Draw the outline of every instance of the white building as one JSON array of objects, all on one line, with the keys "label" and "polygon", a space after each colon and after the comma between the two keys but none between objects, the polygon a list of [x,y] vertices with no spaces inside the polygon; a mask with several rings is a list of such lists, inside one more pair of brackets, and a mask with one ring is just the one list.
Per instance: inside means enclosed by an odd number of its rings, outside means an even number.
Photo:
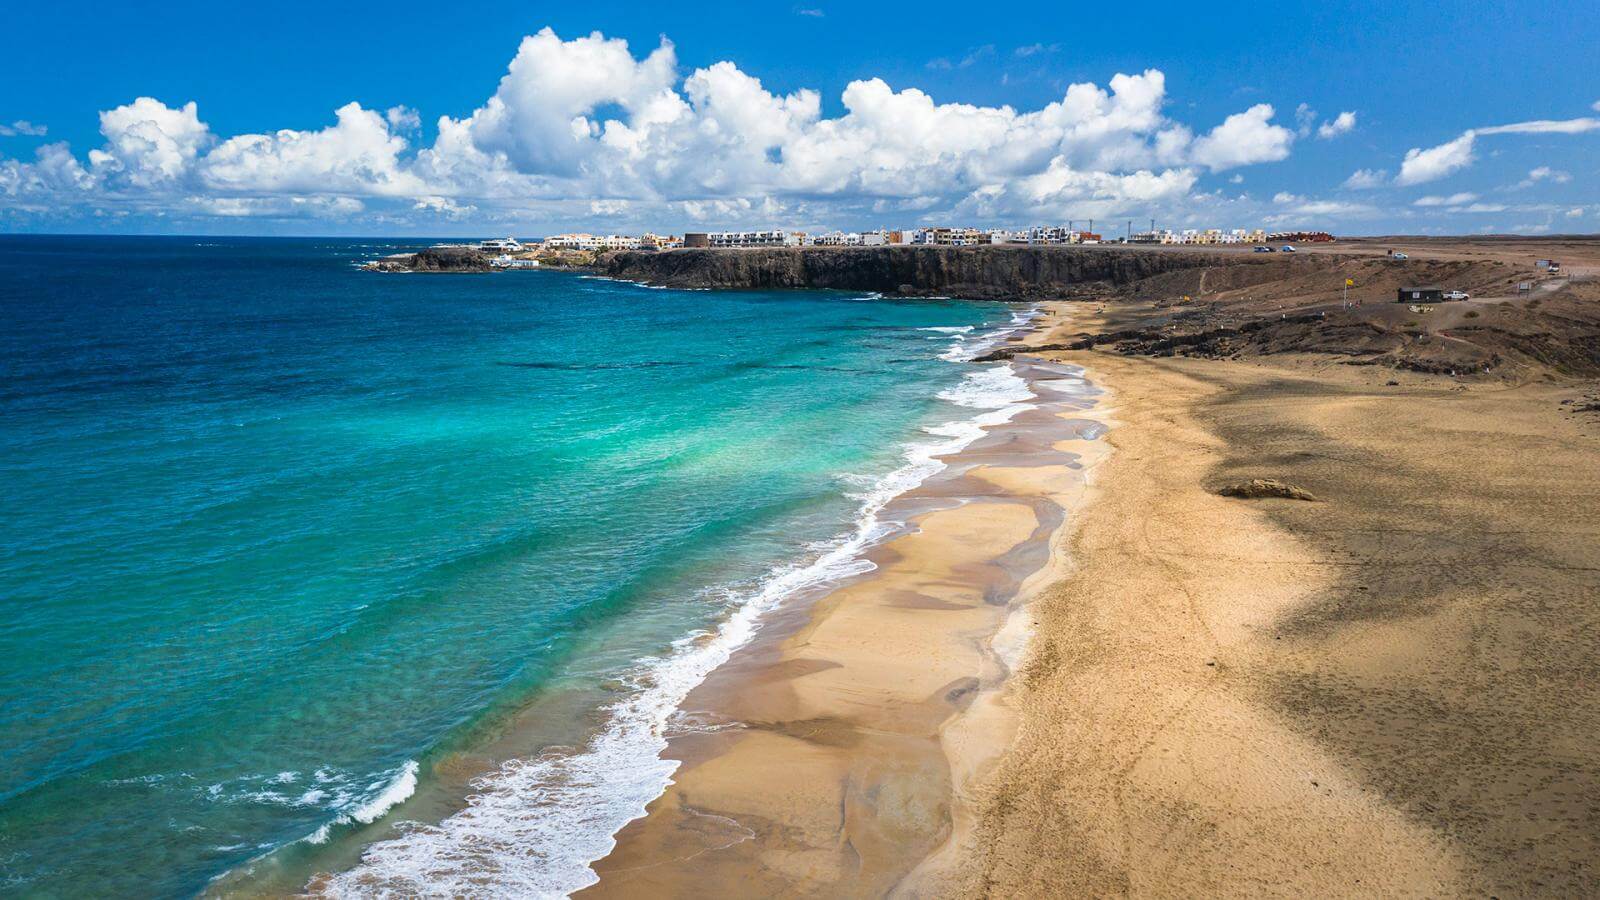
[{"label": "white building", "polygon": [[970,228],[935,227],[920,229],[914,234],[912,243],[942,246],[971,246],[989,243],[989,235],[985,232]]},{"label": "white building", "polygon": [[547,237],[544,242],[545,248],[555,250],[579,250],[590,251],[599,249],[600,239],[593,235],[586,233],[574,233],[570,234],[563,234]]},{"label": "white building", "polygon": [[782,230],[767,230],[762,231],[728,232],[712,232],[708,234],[709,246],[715,248],[733,248],[799,246],[804,242],[805,234],[796,232],[786,232]]},{"label": "white building", "polygon": [[520,252],[524,249],[522,244],[512,237],[507,237],[503,239],[491,239],[480,242],[479,249],[488,252],[510,253]]},{"label": "white building", "polygon": [[1074,244],[1078,243],[1080,239],[1080,233],[1070,228],[1059,226],[1036,226],[1029,229],[1027,235],[1027,243],[1034,245],[1051,245]]},{"label": "white building", "polygon": [[538,268],[540,264],[538,260],[512,257],[508,255],[501,255],[490,260],[489,265],[496,268],[509,269],[523,269]]}]

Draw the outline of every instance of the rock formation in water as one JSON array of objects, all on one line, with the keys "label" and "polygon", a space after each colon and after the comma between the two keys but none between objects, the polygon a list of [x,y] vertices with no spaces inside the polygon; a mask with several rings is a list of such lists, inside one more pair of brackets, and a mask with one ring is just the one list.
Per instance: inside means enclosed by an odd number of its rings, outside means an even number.
[{"label": "rock formation in water", "polygon": [[488,254],[473,248],[451,247],[437,247],[423,250],[413,254],[388,257],[368,263],[365,267],[373,271],[388,272],[468,273],[493,271]]}]

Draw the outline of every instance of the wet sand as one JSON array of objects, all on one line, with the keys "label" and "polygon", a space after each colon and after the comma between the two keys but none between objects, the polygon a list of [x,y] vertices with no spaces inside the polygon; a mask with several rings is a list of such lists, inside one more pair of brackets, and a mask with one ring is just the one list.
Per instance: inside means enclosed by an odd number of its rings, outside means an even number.
[{"label": "wet sand", "polygon": [[[1076,568],[1033,603],[1036,637],[1008,698],[1021,717],[1012,750],[975,792],[976,826],[925,893],[946,896],[1446,896],[1593,896],[1600,892],[1600,558],[1600,418],[1562,411],[1585,387],[1569,383],[1467,386],[1444,378],[1340,366],[1326,357],[1247,362],[1134,358],[1089,353],[1060,356],[1088,366],[1115,397],[1110,455],[1065,547]],[[1313,491],[1323,502],[1225,499],[1212,492],[1221,483],[1251,477],[1281,478]]]},{"label": "wet sand", "polygon": [[691,695],[666,755],[684,761],[670,789],[618,835],[616,850],[594,866],[601,880],[581,896],[662,896],[879,895],[922,878],[911,870],[972,827],[967,789],[994,767],[1013,734],[1003,690],[1031,629],[1027,600],[1060,573],[1058,534],[1104,454],[1094,388],[1073,368],[1018,360],[1017,367],[1039,396],[1034,405],[951,459],[949,468],[898,500],[888,512],[910,526],[869,554],[877,570],[772,620],[756,645],[738,655]]}]

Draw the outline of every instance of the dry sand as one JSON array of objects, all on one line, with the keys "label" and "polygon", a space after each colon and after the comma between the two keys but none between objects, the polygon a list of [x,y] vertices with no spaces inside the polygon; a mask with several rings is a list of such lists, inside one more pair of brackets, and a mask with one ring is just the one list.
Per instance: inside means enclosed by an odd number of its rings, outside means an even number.
[{"label": "dry sand", "polygon": [[[1315,359],[1248,363],[1067,354],[1114,392],[1112,453],[1068,544],[1077,569],[1029,608],[1038,625],[1030,657],[1007,697],[1022,717],[1013,749],[979,794],[976,830],[925,894],[978,896],[1407,895],[1600,895],[1600,416],[1562,413],[1561,401],[1581,393],[1571,385],[1464,386],[1442,379],[1354,369]],[[1309,489],[1325,502],[1225,499],[1212,492],[1220,484],[1252,477],[1279,478]]]}]

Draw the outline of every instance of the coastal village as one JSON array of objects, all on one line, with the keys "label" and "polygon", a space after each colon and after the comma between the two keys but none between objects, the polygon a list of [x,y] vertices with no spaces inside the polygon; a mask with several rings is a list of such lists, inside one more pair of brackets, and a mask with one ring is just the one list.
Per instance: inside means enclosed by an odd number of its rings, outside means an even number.
[{"label": "coastal village", "polygon": [[1259,250],[1291,250],[1294,243],[1331,243],[1336,237],[1325,231],[1268,231],[1264,229],[1224,229],[1146,230],[1109,238],[1093,229],[1092,219],[1086,228],[1042,225],[1023,228],[925,227],[905,230],[835,231],[813,234],[796,230],[712,231],[665,235],[648,232],[638,235],[564,233],[527,241],[511,237],[484,240],[474,244],[444,243],[435,248],[469,249],[492,255],[490,265],[499,268],[537,268],[541,257],[560,259],[567,254],[590,254],[608,251],[664,251],[699,248],[720,249],[916,246],[965,247],[995,245],[1030,246],[1102,245],[1107,244],[1191,246],[1254,245]]},{"label": "coastal village", "polygon": [[1092,223],[1084,230],[1071,225],[1019,228],[927,227],[908,230],[834,231],[818,234],[782,229],[743,231],[686,232],[680,236],[646,232],[638,236],[567,233],[522,242],[511,237],[481,241],[475,246],[484,252],[507,253],[536,252],[542,250],[606,251],[613,250],[669,250],[683,248],[730,248],[923,245],[941,246],[1142,244],[1191,246],[1291,242],[1310,243],[1335,241],[1334,235],[1319,231],[1267,231],[1263,229],[1225,229],[1150,230],[1131,233],[1121,238],[1108,238],[1092,230]]}]

